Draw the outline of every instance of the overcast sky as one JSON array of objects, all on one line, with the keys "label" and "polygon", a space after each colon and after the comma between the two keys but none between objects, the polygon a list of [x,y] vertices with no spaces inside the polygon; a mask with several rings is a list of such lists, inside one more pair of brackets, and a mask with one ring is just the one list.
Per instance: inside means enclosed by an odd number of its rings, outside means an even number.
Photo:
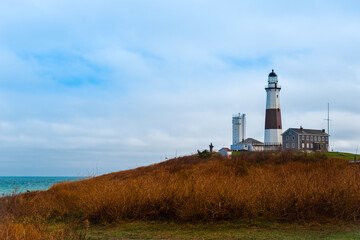
[{"label": "overcast sky", "polygon": [[247,136],[263,141],[267,76],[273,68],[279,78],[283,128],[296,127],[319,129],[326,128],[327,105],[330,101],[331,135],[331,150],[355,152],[360,140],[360,1],[274,1],[150,0],[104,0],[100,1],[86,0],[30,0],[26,1],[14,0],[1,3],[0,12],[0,175],[83,176],[117,171],[155,163],[171,157],[193,153],[198,149],[206,149],[211,141],[217,149],[231,145],[231,117],[238,112],[247,114]]}]

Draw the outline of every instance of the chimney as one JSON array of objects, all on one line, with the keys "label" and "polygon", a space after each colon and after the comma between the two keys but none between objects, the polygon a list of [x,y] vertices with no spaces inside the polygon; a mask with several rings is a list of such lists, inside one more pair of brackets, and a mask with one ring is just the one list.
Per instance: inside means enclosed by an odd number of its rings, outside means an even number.
[{"label": "chimney", "polygon": [[322,132],[325,133],[325,129],[322,129]]},{"label": "chimney", "polygon": [[301,126],[300,125],[300,130],[303,131],[303,127]]}]

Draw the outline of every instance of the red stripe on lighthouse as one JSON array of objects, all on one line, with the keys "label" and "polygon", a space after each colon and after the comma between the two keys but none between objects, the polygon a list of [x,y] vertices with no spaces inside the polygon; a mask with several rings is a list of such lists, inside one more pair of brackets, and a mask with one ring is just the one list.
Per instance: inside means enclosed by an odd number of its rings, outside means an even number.
[{"label": "red stripe on lighthouse", "polygon": [[281,117],[281,113],[280,109],[266,109],[265,125],[265,129],[282,129]]}]

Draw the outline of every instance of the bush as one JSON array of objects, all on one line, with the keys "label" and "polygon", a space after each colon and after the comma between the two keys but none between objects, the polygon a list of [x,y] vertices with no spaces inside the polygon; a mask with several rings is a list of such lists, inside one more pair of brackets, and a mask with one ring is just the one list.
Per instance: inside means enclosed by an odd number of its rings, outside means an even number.
[{"label": "bush", "polygon": [[211,153],[207,150],[205,150],[201,151],[197,150],[198,154],[197,154],[199,158],[206,159],[210,158],[211,157]]}]

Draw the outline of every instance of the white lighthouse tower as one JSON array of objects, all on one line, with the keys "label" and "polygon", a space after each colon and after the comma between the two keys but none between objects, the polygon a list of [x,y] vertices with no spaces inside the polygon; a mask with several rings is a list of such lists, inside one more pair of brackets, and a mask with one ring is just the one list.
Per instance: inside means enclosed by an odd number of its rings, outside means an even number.
[{"label": "white lighthouse tower", "polygon": [[273,69],[268,78],[268,84],[265,89],[267,94],[266,105],[265,129],[265,133],[264,142],[265,146],[276,146],[281,145],[282,141],[282,126],[281,119],[280,102],[279,93],[281,88],[278,84],[278,78]]}]

